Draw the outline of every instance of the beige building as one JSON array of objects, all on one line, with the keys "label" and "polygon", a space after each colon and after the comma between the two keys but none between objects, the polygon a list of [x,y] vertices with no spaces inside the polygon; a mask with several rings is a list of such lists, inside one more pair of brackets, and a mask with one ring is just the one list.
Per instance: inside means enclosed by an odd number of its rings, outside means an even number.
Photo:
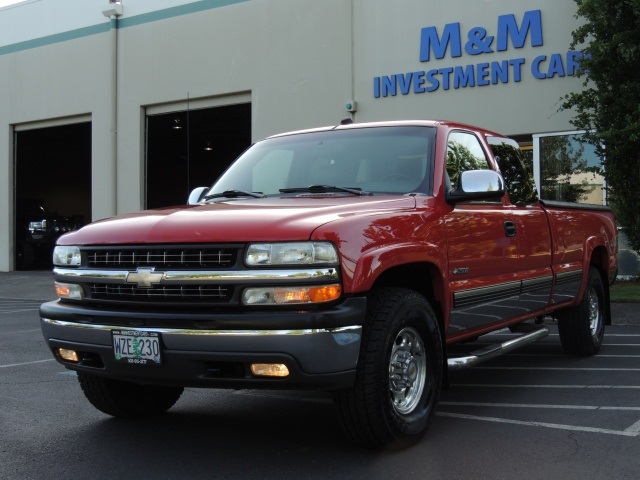
[{"label": "beige building", "polygon": [[[66,0],[28,0],[0,9],[0,192],[0,272],[21,268],[29,219],[25,221],[24,206],[37,199],[62,216],[79,215],[85,223],[121,213],[184,202],[191,187],[210,184],[234,157],[255,140],[277,132],[339,123],[345,116],[360,121],[403,119],[449,119],[477,125],[516,137],[530,152],[539,187],[562,174],[547,171],[545,156],[575,140],[569,112],[558,111],[563,95],[580,88],[581,80],[574,76],[580,55],[568,52],[571,32],[576,25],[574,1],[538,0],[522,3],[505,0],[430,2],[422,0],[198,0]],[[600,178],[583,201],[605,202]],[[575,151],[559,163],[575,171],[584,152]]]}]

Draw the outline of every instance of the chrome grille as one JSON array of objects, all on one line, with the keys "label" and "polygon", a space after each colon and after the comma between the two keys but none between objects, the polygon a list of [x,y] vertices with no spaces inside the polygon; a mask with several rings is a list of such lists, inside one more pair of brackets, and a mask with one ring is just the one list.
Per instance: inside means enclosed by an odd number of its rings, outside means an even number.
[{"label": "chrome grille", "polygon": [[195,285],[155,286],[151,288],[139,288],[133,285],[109,284],[93,284],[89,286],[91,294],[91,298],[97,300],[112,300],[146,302],[190,302],[194,301],[203,302],[226,302],[230,300],[232,293],[232,287],[216,285]]},{"label": "chrome grille", "polygon": [[84,251],[90,268],[125,268],[129,269],[141,266],[152,266],[158,268],[189,268],[228,267],[235,264],[238,249],[217,247],[207,248],[139,248],[127,247],[129,248],[105,249],[93,249]]}]

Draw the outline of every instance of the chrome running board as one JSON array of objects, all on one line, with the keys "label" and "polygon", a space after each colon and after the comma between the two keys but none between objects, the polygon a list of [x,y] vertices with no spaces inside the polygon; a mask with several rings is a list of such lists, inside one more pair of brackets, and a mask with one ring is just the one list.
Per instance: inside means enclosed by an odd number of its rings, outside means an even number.
[{"label": "chrome running board", "polygon": [[538,340],[545,337],[550,333],[548,327],[538,327],[529,332],[500,344],[492,344],[472,352],[468,356],[448,358],[447,363],[450,371],[465,369],[501,355]]}]

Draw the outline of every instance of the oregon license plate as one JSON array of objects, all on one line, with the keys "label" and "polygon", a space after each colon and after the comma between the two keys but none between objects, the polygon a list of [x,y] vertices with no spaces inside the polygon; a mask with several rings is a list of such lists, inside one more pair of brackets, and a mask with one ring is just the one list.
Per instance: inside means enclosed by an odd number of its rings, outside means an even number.
[{"label": "oregon license plate", "polygon": [[160,333],[147,331],[135,330],[112,330],[112,342],[114,355],[117,362],[135,365],[157,366],[162,365]]}]

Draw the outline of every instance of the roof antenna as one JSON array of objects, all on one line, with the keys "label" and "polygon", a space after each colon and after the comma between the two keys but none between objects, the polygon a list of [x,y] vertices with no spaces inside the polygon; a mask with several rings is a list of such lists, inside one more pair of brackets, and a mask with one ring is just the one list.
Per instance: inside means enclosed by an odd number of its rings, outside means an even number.
[{"label": "roof antenna", "polygon": [[342,120],[341,119],[340,125],[347,125],[352,124],[354,123],[352,119],[353,118],[346,118]]}]

